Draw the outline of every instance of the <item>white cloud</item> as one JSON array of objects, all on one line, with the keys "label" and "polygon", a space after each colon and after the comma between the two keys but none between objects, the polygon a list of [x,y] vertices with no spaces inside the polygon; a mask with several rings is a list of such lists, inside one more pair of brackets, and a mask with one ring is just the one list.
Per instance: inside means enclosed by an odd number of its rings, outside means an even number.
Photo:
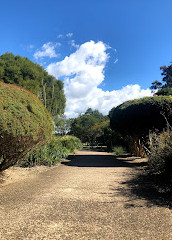
[{"label": "white cloud", "polygon": [[67,33],[66,36],[70,38],[71,37],[73,36],[73,33]]},{"label": "white cloud", "polygon": [[77,49],[80,47],[78,44],[76,44],[75,40],[72,40],[68,42],[71,46]]},{"label": "white cloud", "polygon": [[73,53],[69,56],[65,57],[62,61],[50,64],[47,68],[48,73],[58,78],[65,76],[65,92],[67,100],[66,113],[67,117],[74,117],[78,115],[78,113],[84,113],[88,107],[95,109],[97,109],[104,114],[108,114],[109,110],[125,101],[146,96],[150,96],[152,92],[148,89],[144,91],[138,84],[132,85],[128,85],[119,90],[109,91],[104,91],[98,86],[103,82],[105,77],[104,73],[104,69],[107,62],[109,58],[107,51],[109,48],[107,45],[100,41],[96,43],[94,41],[90,41],[83,44]]},{"label": "white cloud", "polygon": [[63,38],[63,34],[59,34],[58,36],[57,34],[57,38]]},{"label": "white cloud", "polygon": [[47,42],[49,43],[45,43],[42,47],[41,50],[37,50],[34,54],[34,57],[37,59],[45,57],[51,57],[49,58],[57,57],[60,55],[56,54],[55,48],[56,50],[56,48],[61,46],[61,43],[57,43]]},{"label": "white cloud", "polygon": [[117,57],[114,62],[116,64],[118,61]]},{"label": "white cloud", "polygon": [[[151,96],[151,91],[148,89],[144,90],[137,84],[133,85],[128,85],[119,90],[109,91],[104,91],[101,89],[97,87],[93,88],[94,89],[89,90],[89,86],[87,89],[88,89],[85,96],[84,94],[82,98],[79,94],[75,96],[67,95],[67,104],[66,113],[67,117],[76,117],[79,113],[83,113],[90,107],[93,109],[97,109],[102,113],[106,115],[108,114],[109,110],[113,109],[112,108],[117,106],[125,101],[140,98],[146,96]],[[82,94],[83,90],[80,93]]]}]

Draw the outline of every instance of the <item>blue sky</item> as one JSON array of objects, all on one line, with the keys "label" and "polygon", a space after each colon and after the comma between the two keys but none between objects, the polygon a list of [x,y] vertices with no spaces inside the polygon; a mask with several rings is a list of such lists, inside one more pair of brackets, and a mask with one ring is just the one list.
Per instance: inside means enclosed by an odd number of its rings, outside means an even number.
[{"label": "blue sky", "polygon": [[[0,40],[0,55],[8,51],[28,58],[33,61],[41,64],[57,77],[63,80],[66,84],[65,90],[67,97],[67,111],[69,116],[75,115],[79,112],[85,111],[85,108],[90,106],[98,109],[106,114],[111,107],[131,98],[136,97],[141,97],[145,95],[150,95],[148,89],[154,80],[161,80],[161,72],[158,68],[162,65],[169,65],[172,60],[172,20],[171,16],[172,4],[172,0],[146,0],[142,1],[134,0],[66,0],[37,0],[33,1],[19,0],[12,1],[8,0],[4,1],[0,1],[0,7],[1,11],[0,18],[1,25],[0,30],[1,35]],[[87,75],[88,65],[88,57],[96,61],[90,63],[92,67],[99,67],[100,78],[97,82],[91,72],[92,77],[90,84],[95,80],[95,85],[89,85],[89,78],[85,79],[88,83],[88,89],[95,88],[95,91],[90,95],[79,96],[80,88],[83,75]],[[70,64],[70,68],[73,63],[71,54],[77,52],[74,57],[78,59],[78,64],[80,64],[82,51],[88,51],[99,51],[99,57],[105,56],[104,60],[100,62],[94,54],[87,56],[82,54],[82,60],[86,67],[84,70],[75,64],[75,69],[65,72],[66,64]],[[53,66],[53,70],[48,66],[53,63],[60,63]],[[67,55],[71,60],[62,62]],[[82,81],[83,91],[88,92],[84,85]],[[70,112],[70,101],[74,107]],[[96,94],[101,95],[101,99],[97,99]],[[72,88],[74,93],[69,92]],[[136,83],[141,88],[136,87]],[[101,47],[105,45],[105,49]],[[42,55],[38,54],[42,51]],[[63,71],[63,75],[59,74]]]}]

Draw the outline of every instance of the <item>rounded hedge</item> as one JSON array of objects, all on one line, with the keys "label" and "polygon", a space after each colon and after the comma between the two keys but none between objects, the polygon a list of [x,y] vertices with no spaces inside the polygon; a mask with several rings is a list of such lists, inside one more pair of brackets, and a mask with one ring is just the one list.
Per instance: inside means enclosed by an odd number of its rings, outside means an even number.
[{"label": "rounded hedge", "polygon": [[46,109],[39,99],[38,101],[36,96],[30,92],[20,87],[10,84],[5,84],[0,81],[0,169],[1,171],[15,164],[19,158],[20,158],[36,145],[45,143],[51,138],[54,127],[51,117]]},{"label": "rounded hedge", "polygon": [[140,136],[149,134],[149,130],[156,129],[161,130],[166,127],[167,123],[172,124],[172,96],[155,96],[153,97],[146,97],[125,102],[117,107],[112,109],[109,113],[110,120],[110,124],[113,129],[125,134],[132,136]]}]

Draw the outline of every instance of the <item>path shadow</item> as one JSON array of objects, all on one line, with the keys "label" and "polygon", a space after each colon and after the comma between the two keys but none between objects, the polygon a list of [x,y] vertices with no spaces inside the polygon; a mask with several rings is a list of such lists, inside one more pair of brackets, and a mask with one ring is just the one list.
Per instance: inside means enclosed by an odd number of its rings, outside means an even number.
[{"label": "path shadow", "polygon": [[67,166],[80,167],[130,167],[128,168],[143,166],[147,163],[141,162],[137,163],[133,161],[137,158],[130,159],[127,161],[128,158],[122,158],[118,159],[118,158],[112,155],[105,155],[101,154],[103,155],[78,155],[72,156],[74,155],[69,155],[67,160],[60,163]]},{"label": "path shadow", "polygon": [[[129,180],[121,183],[121,187],[118,190],[118,194],[122,195],[130,199],[125,205],[124,208],[138,207],[137,203],[135,206],[134,201],[135,200],[146,200],[147,202],[146,207],[151,207],[155,205],[163,207],[167,207],[171,209],[172,209],[172,189],[167,185],[162,184],[163,180],[158,179],[158,181],[152,176],[148,174],[147,170],[145,168],[141,169],[140,169],[139,173]],[[116,190],[118,189],[112,187],[111,190],[114,190],[114,198],[116,195]]]},{"label": "path shadow", "polygon": [[4,181],[4,173],[2,172],[0,172],[0,183],[1,185]]},{"label": "path shadow", "polygon": [[[107,167],[105,168],[111,167],[115,167],[113,168],[120,167],[135,168],[138,170],[131,174],[130,173],[131,178],[129,180],[121,182],[119,188],[111,186],[111,190],[115,192],[110,195],[110,198],[116,198],[117,194],[127,197],[128,201],[124,205],[125,208],[143,207],[142,205],[139,206],[136,202],[139,200],[146,200],[146,206],[151,207],[155,205],[165,207],[172,208],[172,191],[165,187],[158,184],[153,177],[149,175],[146,169],[147,163],[141,160],[137,157],[129,156],[122,156],[104,155],[100,155],[69,155],[67,160],[61,163],[62,164],[67,166],[78,167]],[[160,178],[158,182],[161,182]]]}]

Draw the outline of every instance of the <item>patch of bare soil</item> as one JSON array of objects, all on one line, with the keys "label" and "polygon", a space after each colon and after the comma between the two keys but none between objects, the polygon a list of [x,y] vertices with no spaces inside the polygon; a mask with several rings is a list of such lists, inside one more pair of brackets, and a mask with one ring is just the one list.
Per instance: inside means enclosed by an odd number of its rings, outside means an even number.
[{"label": "patch of bare soil", "polygon": [[[37,166],[30,168],[12,167],[11,167],[2,172],[0,172],[0,188],[9,184],[14,183],[20,181],[22,181],[26,179],[31,179],[36,177],[37,175],[50,169],[50,167],[44,166]],[[51,169],[53,168],[52,166]]]}]

